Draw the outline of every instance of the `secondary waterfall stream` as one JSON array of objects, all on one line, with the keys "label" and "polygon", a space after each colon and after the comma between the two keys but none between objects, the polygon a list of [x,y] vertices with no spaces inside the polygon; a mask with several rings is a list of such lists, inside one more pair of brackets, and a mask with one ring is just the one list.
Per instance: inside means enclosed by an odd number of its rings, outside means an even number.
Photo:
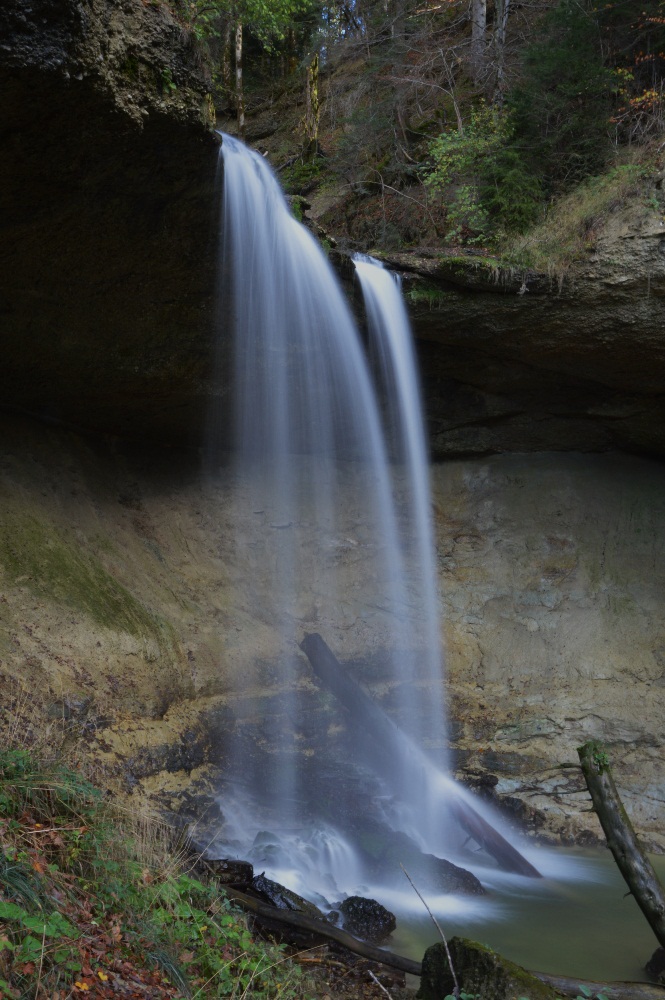
[{"label": "secondary waterfall stream", "polygon": [[[373,366],[368,363],[349,305],[323,252],[308,231],[294,219],[267,162],[231,136],[223,136],[222,303],[234,326],[235,359],[233,468],[237,557],[248,569],[247,603],[266,631],[257,636],[255,661],[244,665],[232,698],[236,720],[229,761],[238,783],[219,800],[225,824],[219,841],[228,852],[251,860],[288,886],[331,900],[369,885],[405,884],[401,871],[379,871],[360,844],[381,829],[406,837],[417,850],[491,869],[484,832],[501,825],[447,777],[443,666],[426,451],[410,332],[398,285],[390,272],[365,257],[355,261],[365,301]],[[355,679],[369,688],[398,728],[391,753],[346,720],[343,710],[313,686],[311,673],[298,648],[305,633],[320,632],[342,657],[348,642]]]}]

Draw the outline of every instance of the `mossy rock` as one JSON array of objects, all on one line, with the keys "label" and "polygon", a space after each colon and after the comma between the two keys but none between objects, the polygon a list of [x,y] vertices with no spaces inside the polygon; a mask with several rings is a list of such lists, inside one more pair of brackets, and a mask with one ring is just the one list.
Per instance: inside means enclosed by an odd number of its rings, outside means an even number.
[{"label": "mossy rock", "polygon": [[[486,1000],[559,1000],[559,993],[516,964],[498,954],[487,947],[466,939],[455,937],[449,943],[452,962],[460,987],[465,993],[479,995]],[[439,942],[427,949],[423,958],[421,984],[416,1000],[440,1000],[452,992],[455,985],[450,969],[444,944]]]}]

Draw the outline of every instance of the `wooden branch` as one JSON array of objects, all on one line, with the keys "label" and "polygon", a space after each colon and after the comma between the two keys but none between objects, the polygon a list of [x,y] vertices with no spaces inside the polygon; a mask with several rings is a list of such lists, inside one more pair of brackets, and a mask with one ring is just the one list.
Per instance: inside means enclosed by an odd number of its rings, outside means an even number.
[{"label": "wooden branch", "polygon": [[343,930],[323,921],[317,920],[298,911],[290,910],[283,910],[261,902],[246,894],[230,888],[225,888],[227,897],[260,919],[285,925],[301,931],[305,931],[335,942],[355,954],[367,959],[410,974],[419,976],[421,972],[421,963],[383,950],[366,942],[360,940]]},{"label": "wooden branch", "polygon": [[575,1000],[580,996],[582,987],[589,991],[588,995],[594,997],[598,994],[604,994],[613,1000],[665,1000],[665,989],[656,985],[642,982],[607,982],[582,980],[575,978],[551,975],[538,972],[531,973],[546,984],[551,986],[558,992]]},{"label": "wooden branch", "polygon": [[[258,918],[317,935],[341,945],[349,951],[361,957],[412,975],[421,976],[422,967],[420,962],[383,950],[355,938],[343,930],[293,910],[281,910],[236,890],[225,887],[227,897]],[[567,997],[576,998],[580,995],[581,987],[587,988],[592,996],[604,992],[613,1000],[665,1000],[665,989],[655,985],[639,982],[600,982],[533,972],[534,976],[555,989]]]},{"label": "wooden branch", "polygon": [[[349,712],[355,721],[376,740],[395,762],[402,762],[404,754],[404,736],[396,725],[343,668],[320,635],[315,633],[305,635],[300,647],[308,658],[315,673]],[[541,877],[539,872],[503,837],[470,806],[461,799],[453,799],[446,804],[455,819],[464,830],[497,861],[502,870],[530,877]]]},{"label": "wooden branch", "polygon": [[625,881],[662,947],[665,947],[665,891],[639,842],[617,791],[611,772],[607,754],[597,742],[591,741],[578,748],[578,752],[584,776],[598,817],[615,860]]},{"label": "wooden branch", "polygon": [[[346,932],[330,924],[307,916],[297,911],[277,909],[235,889],[224,887],[227,897],[260,920],[272,922],[301,931],[305,931],[341,945],[349,951],[361,957],[408,974],[421,976],[422,967],[420,962],[383,950],[355,938]],[[655,985],[639,982],[600,982],[533,972],[534,976],[554,988],[566,997],[577,998],[583,986],[592,994],[605,993],[613,1000],[665,1000],[665,989]]]}]

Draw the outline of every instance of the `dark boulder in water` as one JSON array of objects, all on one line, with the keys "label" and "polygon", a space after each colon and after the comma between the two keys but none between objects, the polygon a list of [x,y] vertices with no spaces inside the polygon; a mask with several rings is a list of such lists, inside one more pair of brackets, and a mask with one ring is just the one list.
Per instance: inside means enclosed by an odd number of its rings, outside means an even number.
[{"label": "dark boulder in water", "polygon": [[654,952],[645,966],[645,970],[650,977],[657,982],[665,985],[665,948],[659,947]]},{"label": "dark boulder in water", "polygon": [[381,904],[375,900],[357,896],[351,896],[336,906],[342,917],[344,929],[355,936],[370,942],[379,943],[385,941],[396,928],[396,920],[394,914],[389,911]]},{"label": "dark boulder in water", "polygon": [[358,842],[363,858],[371,877],[384,880],[392,875],[392,880],[407,885],[402,866],[423,891],[443,893],[459,893],[467,895],[481,895],[486,893],[479,879],[471,872],[442,858],[423,853],[409,836],[403,833],[388,830],[378,824],[366,821],[358,835]]}]

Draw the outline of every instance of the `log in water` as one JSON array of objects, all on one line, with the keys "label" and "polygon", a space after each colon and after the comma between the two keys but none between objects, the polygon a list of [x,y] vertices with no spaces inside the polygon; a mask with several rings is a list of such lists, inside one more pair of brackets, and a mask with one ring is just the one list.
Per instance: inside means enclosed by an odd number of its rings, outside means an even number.
[{"label": "log in water", "polygon": [[[426,772],[434,766],[422,755],[418,754],[408,739],[382,710],[360,687],[342,666],[319,634],[313,633],[305,635],[300,647],[308,658],[315,673],[350,713],[356,723],[364,727],[396,764],[401,763],[407,755]],[[471,837],[491,856],[504,871],[531,877],[540,878],[540,873],[497,831],[467,803],[454,797],[454,791],[446,802],[446,807],[459,825]]]}]

